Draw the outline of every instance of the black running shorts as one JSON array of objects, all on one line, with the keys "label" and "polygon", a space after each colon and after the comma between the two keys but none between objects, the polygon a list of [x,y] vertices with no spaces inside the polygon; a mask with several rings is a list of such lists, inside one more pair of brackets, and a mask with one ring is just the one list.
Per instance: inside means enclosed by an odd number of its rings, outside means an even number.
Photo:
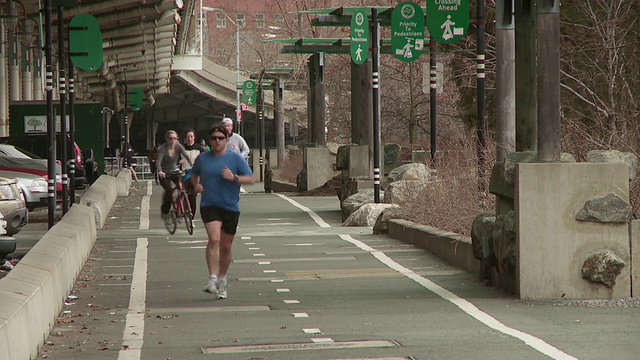
[{"label": "black running shorts", "polygon": [[231,235],[235,235],[239,219],[240,213],[213,206],[207,206],[205,207],[201,207],[200,210],[201,218],[205,224],[212,221],[222,221],[222,230],[227,234]]}]

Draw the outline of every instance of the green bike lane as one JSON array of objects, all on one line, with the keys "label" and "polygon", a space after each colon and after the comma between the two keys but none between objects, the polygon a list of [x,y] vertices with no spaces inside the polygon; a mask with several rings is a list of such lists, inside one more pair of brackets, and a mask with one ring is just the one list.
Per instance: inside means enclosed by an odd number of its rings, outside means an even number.
[{"label": "green bike lane", "polygon": [[557,306],[553,303],[523,302],[479,282],[471,275],[452,267],[423,251],[388,237],[371,235],[371,229],[342,227],[337,197],[305,197],[289,195],[265,194],[258,183],[241,196],[242,215],[233,248],[234,260],[229,271],[229,299],[221,300],[201,291],[207,277],[204,256],[206,234],[197,215],[195,234],[190,237],[181,223],[175,235],[168,235],[159,218],[161,187],[138,182],[130,197],[117,201],[74,290],[74,299],[70,299],[42,353],[51,359],[485,359],[606,358],[633,359],[638,352],[638,309],[600,309]]}]

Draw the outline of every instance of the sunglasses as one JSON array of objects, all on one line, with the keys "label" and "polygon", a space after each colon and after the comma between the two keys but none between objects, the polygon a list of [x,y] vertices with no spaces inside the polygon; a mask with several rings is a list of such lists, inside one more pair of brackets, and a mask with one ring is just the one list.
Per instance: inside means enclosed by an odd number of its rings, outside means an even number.
[{"label": "sunglasses", "polygon": [[221,141],[226,139],[226,137],[224,136],[212,136],[211,135],[210,140],[216,140]]}]

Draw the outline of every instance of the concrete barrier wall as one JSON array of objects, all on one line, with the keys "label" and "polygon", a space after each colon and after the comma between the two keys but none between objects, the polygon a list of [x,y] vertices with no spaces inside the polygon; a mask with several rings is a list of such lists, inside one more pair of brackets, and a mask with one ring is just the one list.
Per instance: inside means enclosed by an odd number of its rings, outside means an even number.
[{"label": "concrete barrier wall", "polygon": [[49,230],[6,277],[0,280],[0,298],[2,302],[0,309],[0,359],[35,359],[40,348],[53,327],[57,316],[61,310],[67,295],[70,291],[95,242],[97,234],[94,218],[94,208],[76,205],[71,207],[61,221]]},{"label": "concrete barrier wall", "polygon": [[[90,188],[81,199],[79,204],[72,206],[62,219],[46,233],[9,274],[0,281],[0,359],[14,360],[35,359],[51,330],[68,294],[71,290],[96,241],[98,228],[103,226],[109,212],[118,195],[118,179],[103,174]],[[130,174],[126,173],[130,177],[120,180],[125,184],[131,185]]]},{"label": "concrete barrier wall", "polygon": [[117,178],[107,175],[100,176],[85,193],[80,200],[79,205],[84,206],[91,207],[94,209],[95,223],[97,228],[100,229],[104,226],[108,214],[120,191],[122,184],[127,182],[126,178],[121,180],[121,176],[125,176],[129,173],[129,185],[131,184],[130,177],[130,173],[127,171],[122,171]]},{"label": "concrete barrier wall", "polygon": [[411,244],[428,251],[455,266],[480,277],[482,276],[482,266],[480,261],[474,258],[473,253],[471,238],[460,235],[455,233],[443,231],[436,228],[418,224],[407,220],[395,219],[389,220],[389,236],[404,242]]},{"label": "concrete barrier wall", "polygon": [[129,191],[132,181],[132,177],[130,169],[121,169],[118,173],[116,178],[117,182],[118,196],[125,196],[125,197],[129,195]]},{"label": "concrete barrier wall", "polygon": [[274,192],[298,192],[297,184],[293,184],[282,181],[274,180],[272,180],[271,185],[271,190]]}]

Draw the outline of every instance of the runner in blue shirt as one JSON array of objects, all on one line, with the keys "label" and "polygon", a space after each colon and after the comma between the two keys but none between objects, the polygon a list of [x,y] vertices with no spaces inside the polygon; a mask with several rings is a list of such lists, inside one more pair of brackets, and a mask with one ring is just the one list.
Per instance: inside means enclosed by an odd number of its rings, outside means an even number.
[{"label": "runner in blue shirt", "polygon": [[226,275],[232,259],[231,250],[238,223],[240,212],[239,204],[240,184],[255,184],[255,179],[247,163],[241,155],[227,149],[228,134],[222,127],[214,127],[209,131],[211,151],[201,154],[197,157],[193,166],[191,180],[196,191],[202,193],[201,197],[200,212],[208,237],[208,242],[206,250],[206,259],[209,272],[209,280],[203,291],[217,294],[218,299],[227,299],[227,282]]}]

